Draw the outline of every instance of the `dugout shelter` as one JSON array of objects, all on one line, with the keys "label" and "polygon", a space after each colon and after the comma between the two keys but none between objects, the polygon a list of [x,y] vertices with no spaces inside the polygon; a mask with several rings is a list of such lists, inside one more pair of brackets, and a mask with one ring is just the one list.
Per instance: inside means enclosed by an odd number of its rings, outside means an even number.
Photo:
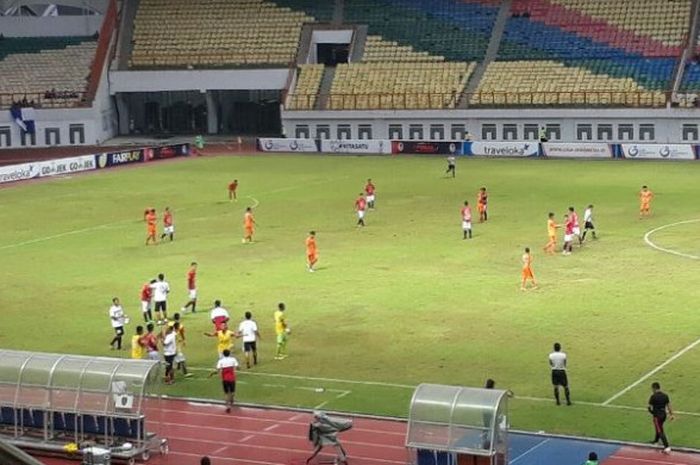
[{"label": "dugout shelter", "polygon": [[[86,444],[121,450],[112,457],[132,464],[137,459],[147,461],[153,451],[168,453],[167,441],[156,434],[160,421],[159,410],[160,363],[155,361],[0,350],[0,437],[23,449],[56,453],[65,453],[67,444],[77,444],[79,448]],[[124,448],[124,443],[132,446]]]},{"label": "dugout shelter", "polygon": [[507,454],[508,446],[507,391],[431,384],[421,384],[415,390],[411,400],[406,441],[413,465],[504,465],[508,463]]}]

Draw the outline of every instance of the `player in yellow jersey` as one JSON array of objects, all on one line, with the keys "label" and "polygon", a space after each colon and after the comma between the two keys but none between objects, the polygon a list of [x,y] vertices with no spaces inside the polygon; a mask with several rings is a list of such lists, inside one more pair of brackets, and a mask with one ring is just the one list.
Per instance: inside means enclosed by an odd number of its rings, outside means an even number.
[{"label": "player in yellow jersey", "polygon": [[548,241],[543,249],[546,253],[551,255],[555,254],[556,242],[556,229],[562,227],[555,222],[554,218],[555,214],[550,212],[548,216],[547,229],[548,237]]},{"label": "player in yellow jersey", "polygon": [[131,359],[144,359],[146,354],[146,350],[144,346],[141,341],[143,334],[144,329],[143,326],[137,326],[135,335],[132,336],[131,343]]},{"label": "player in yellow jersey", "polygon": [[284,303],[278,303],[278,309],[274,314],[276,338],[277,342],[275,360],[281,360],[287,357],[287,339],[291,331],[287,323],[285,313],[284,314],[286,308]]},{"label": "player in yellow jersey", "polygon": [[529,248],[526,248],[522,257],[523,266],[522,271],[522,275],[521,290],[527,290],[526,284],[528,280],[532,280],[532,289],[536,289],[538,287],[532,269],[532,256]]},{"label": "player in yellow jersey", "polygon": [[223,356],[224,350],[228,350],[232,352],[233,350],[235,333],[228,329],[227,323],[222,323],[221,328],[213,333],[204,333],[205,336],[217,338],[217,350],[220,360]]},{"label": "player in yellow jersey", "polygon": [[651,216],[650,215],[651,202],[654,197],[653,193],[645,184],[641,190],[639,194],[640,202],[640,218]]}]

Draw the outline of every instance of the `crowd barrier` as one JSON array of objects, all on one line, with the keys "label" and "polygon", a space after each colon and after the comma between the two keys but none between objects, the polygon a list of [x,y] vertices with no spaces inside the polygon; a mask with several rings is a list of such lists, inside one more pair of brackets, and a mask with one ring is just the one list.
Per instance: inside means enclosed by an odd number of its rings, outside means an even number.
[{"label": "crowd barrier", "polygon": [[584,142],[546,142],[542,143],[534,141],[424,141],[416,140],[356,140],[281,138],[259,138],[257,144],[259,152],[294,152],[342,154],[425,154],[466,156],[511,157],[587,158],[658,159],[689,160],[700,159],[700,145],[686,144],[631,144]]},{"label": "crowd barrier", "polygon": [[164,146],[147,147],[117,152],[109,152],[92,155],[87,155],[51,160],[25,163],[0,167],[0,184],[80,172],[114,167],[128,164],[154,161],[182,156],[188,156],[190,152],[190,144],[177,144]]}]

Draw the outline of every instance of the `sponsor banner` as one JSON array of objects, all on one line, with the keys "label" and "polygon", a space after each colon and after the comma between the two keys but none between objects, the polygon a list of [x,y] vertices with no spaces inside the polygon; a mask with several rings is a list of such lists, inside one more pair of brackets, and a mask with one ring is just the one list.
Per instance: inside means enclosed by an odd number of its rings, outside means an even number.
[{"label": "sponsor banner", "polygon": [[183,156],[189,156],[189,143],[184,144],[168,145],[164,146],[154,147],[144,149],[144,157],[145,161],[168,159]]},{"label": "sponsor banner", "polygon": [[320,151],[324,153],[361,153],[374,154],[391,153],[391,143],[387,140],[320,140]]},{"label": "sponsor banner", "polygon": [[476,141],[474,142],[465,142],[463,154],[468,155],[494,156],[511,157],[532,157],[538,155],[539,147],[538,142],[502,142]]},{"label": "sponsor banner", "polygon": [[692,146],[688,144],[621,144],[621,156],[625,158],[650,159],[678,159],[691,160],[696,158]]},{"label": "sponsor banner", "polygon": [[96,169],[95,158],[94,154],[75,157],[29,163],[0,167],[0,183],[4,183],[51,176],[61,175]]},{"label": "sponsor banner", "polygon": [[547,142],[542,144],[543,148],[543,155],[550,157],[573,158],[612,158],[613,154],[611,145],[603,143],[561,143]]},{"label": "sponsor banner", "polygon": [[290,138],[258,138],[258,150],[265,152],[319,152],[319,147],[316,140],[312,139]]},{"label": "sponsor banner", "polygon": [[396,154],[406,153],[407,154],[433,154],[454,155],[462,153],[463,142],[459,141],[450,142],[446,141],[397,141],[391,141],[391,153]]},{"label": "sponsor banner", "polygon": [[110,153],[103,153],[95,156],[96,168],[106,168],[128,164],[142,162],[145,160],[144,149],[133,150]]},{"label": "sponsor banner", "polygon": [[27,163],[21,164],[0,167],[0,184],[30,179],[39,177],[40,172],[36,163]]}]

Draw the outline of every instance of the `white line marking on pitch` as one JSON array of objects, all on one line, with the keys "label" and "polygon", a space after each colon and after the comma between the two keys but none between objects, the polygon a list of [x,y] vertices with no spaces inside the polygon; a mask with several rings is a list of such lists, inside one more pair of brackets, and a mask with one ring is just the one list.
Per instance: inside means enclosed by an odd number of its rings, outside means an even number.
[{"label": "white line marking on pitch", "polygon": [[512,460],[510,461],[511,465],[523,457],[529,454],[535,450],[539,448],[551,440],[549,439],[545,439],[545,440],[541,442],[527,450],[523,453]]},{"label": "white line marking on pitch", "polygon": [[653,229],[647,232],[644,236],[644,240],[646,244],[655,249],[660,251],[682,257],[691,259],[700,260],[700,256],[679,252],[659,246],[652,242],[650,238],[653,234],[661,230],[672,227],[680,225],[693,223],[700,222],[700,219],[694,219],[692,220],[688,220],[667,224]]},{"label": "white line marking on pitch", "polygon": [[254,208],[255,208],[259,206],[260,202],[255,198],[251,196],[247,196],[247,198],[251,199],[254,203],[254,204],[249,207]]},{"label": "white line marking on pitch", "polygon": [[640,384],[664,368],[675,360],[694,348],[700,343],[700,338],[695,341],[676,353],[668,359],[644,375],[636,381],[614,395],[602,403],[603,406],[607,406],[612,402]]}]

